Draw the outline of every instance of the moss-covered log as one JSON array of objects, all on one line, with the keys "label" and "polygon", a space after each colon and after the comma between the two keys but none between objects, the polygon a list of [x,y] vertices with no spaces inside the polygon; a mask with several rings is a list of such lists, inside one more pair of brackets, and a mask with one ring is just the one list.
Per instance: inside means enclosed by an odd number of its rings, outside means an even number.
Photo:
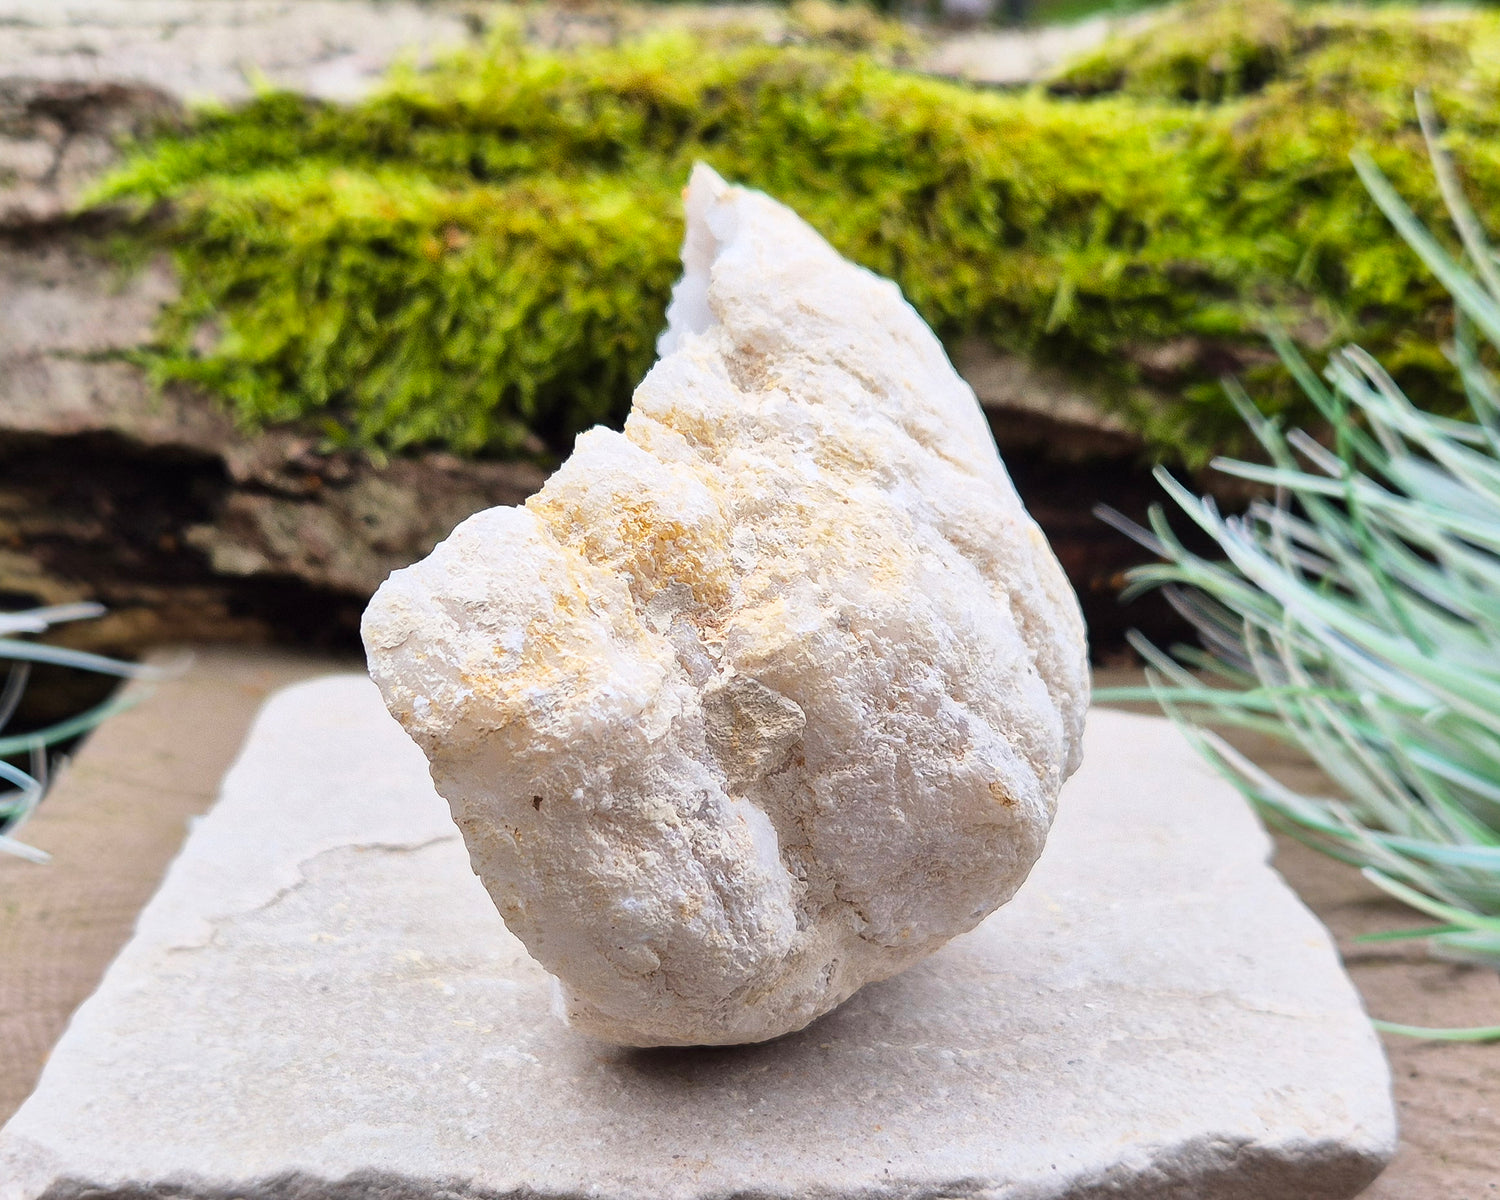
[{"label": "moss-covered log", "polygon": [[1195,464],[1225,445],[1239,425],[1218,387],[1224,372],[1244,374],[1269,408],[1297,404],[1264,350],[1263,326],[1275,319],[1311,354],[1353,337],[1378,354],[1412,394],[1437,405],[1460,403],[1441,351],[1450,320],[1445,297],[1388,229],[1348,165],[1349,150],[1363,145],[1428,219],[1440,212],[1411,100],[1414,87],[1430,89],[1482,215],[1500,208],[1500,17],[1478,13],[1292,6],[1258,0],[1181,10],[1137,40],[1112,44],[1068,68],[1046,89],[1005,95],[948,84],[827,48],[671,37],[604,49],[547,53],[502,36],[431,71],[400,73],[380,96],[347,108],[271,94],[242,110],[203,115],[191,129],[144,147],[96,192],[96,203],[134,202],[142,218],[132,236],[173,246],[185,288],[147,358],[161,377],[196,380],[223,394],[247,423],[313,418],[335,439],[392,450],[437,443],[473,455],[565,450],[576,430],[622,414],[661,327],[680,234],[677,193],[694,158],[790,202],[846,254],[891,277],[946,340],[974,337],[1070,371],[1159,448]]}]

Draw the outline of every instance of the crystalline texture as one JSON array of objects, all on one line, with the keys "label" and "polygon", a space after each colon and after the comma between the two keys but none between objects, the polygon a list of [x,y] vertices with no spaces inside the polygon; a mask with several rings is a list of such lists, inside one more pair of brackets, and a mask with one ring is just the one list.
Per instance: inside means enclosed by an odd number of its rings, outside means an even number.
[{"label": "crystalline texture", "polygon": [[868,982],[894,974],[976,924],[1015,893],[1042,849],[1061,783],[1076,766],[1088,688],[1084,633],[1076,601],[1044,539],[1017,499],[973,396],[895,285],[846,262],[787,208],[698,167],[688,190],[684,277],[675,290],[658,362],[639,387],[623,434],[595,428],[525,507],[489,509],[467,520],[424,561],[392,575],[371,603],[362,626],[371,670],[391,710],[425,751],[487,889],[510,927],[560,983],[558,1002],[565,1019],[584,1031],[625,1045],[716,1044],[764,1040],[802,1027]]}]

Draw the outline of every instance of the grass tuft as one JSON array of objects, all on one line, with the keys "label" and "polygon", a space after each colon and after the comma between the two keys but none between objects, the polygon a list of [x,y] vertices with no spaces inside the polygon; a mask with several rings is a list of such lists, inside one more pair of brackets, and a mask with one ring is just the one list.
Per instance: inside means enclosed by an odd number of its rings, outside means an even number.
[{"label": "grass tuft", "polygon": [[[50,855],[15,838],[14,833],[30,817],[48,789],[47,749],[80,736],[135,702],[131,697],[116,696],[76,716],[24,734],[0,737],[0,781],[11,786],[0,794],[0,852],[38,863],[49,862]],[[0,729],[4,728],[17,709],[34,663],[45,663],[128,678],[151,678],[159,673],[153,669],[89,653],[28,641],[27,636],[43,633],[58,624],[100,616],[104,608],[92,603],[76,603],[0,613],[0,662],[8,663],[8,671],[0,688]],[[20,758],[28,765],[24,768],[8,760]]]},{"label": "grass tuft", "polygon": [[[1199,750],[1253,802],[1270,823],[1337,859],[1359,866],[1374,885],[1437,922],[1422,932],[1436,956],[1500,967],[1500,381],[1482,359],[1500,347],[1500,272],[1479,221],[1464,199],[1425,97],[1418,109],[1465,262],[1429,232],[1370,157],[1355,156],[1356,169],[1386,218],[1453,298],[1455,336],[1449,352],[1473,408],[1472,420],[1447,417],[1419,409],[1371,354],[1354,347],[1337,352],[1320,379],[1284,335],[1276,347],[1332,435],[1322,441],[1263,417],[1241,392],[1231,393],[1267,461],[1219,460],[1217,469],[1267,489],[1242,517],[1226,517],[1161,471],[1158,477],[1174,502],[1213,541],[1223,558],[1206,558],[1187,550],[1158,506],[1146,531],[1112,518],[1164,559],[1131,572],[1131,590],[1162,589],[1196,628],[1202,645],[1168,654],[1137,638],[1153,677],[1149,694],[1179,721]],[[1302,746],[1338,788],[1336,795],[1303,795],[1285,787],[1207,730],[1208,725],[1253,728]],[[1392,1032],[1464,1040],[1500,1039],[1500,1028],[1440,1031],[1386,1024]],[[1102,693],[1103,700],[1142,696],[1129,689]]]}]

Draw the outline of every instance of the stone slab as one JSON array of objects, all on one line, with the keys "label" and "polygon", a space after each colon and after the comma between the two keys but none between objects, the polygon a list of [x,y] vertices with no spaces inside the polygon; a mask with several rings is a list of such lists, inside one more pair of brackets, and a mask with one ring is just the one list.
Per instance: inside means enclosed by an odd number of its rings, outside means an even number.
[{"label": "stone slab", "polygon": [[80,1008],[31,1097],[0,1134],[0,1200],[115,1194],[145,1197],[514,1197],[703,1198],[1173,1197],[1311,1200],[1355,1195],[1392,1154],[1395,1134],[1386,1063],[1324,929],[1265,864],[1269,842],[1239,798],[1202,767],[1164,720],[1095,710],[1083,769],[1068,786],[1047,852],[1017,899],[972,933],[899,978],[872,986],[810,1029],[768,1045],[718,1050],[624,1051],[575,1035],[548,1016],[548,980],[508,935],[476,879],[419,754],[384,712],[368,680],[348,675],[282,691],[263,711],[215,809],[200,823],[97,992]]},{"label": "stone slab", "polygon": [[18,834],[20,840],[51,855],[46,865],[0,853],[0,1125],[33,1090],[43,1065],[75,1009],[95,989],[110,962],[129,939],[138,916],[181,847],[190,823],[214,804],[224,773],[238,754],[251,721],[269,694],[292,683],[356,666],[353,659],[269,647],[178,645],[154,650],[147,661],[170,670],[167,678],[127,684],[135,704],[98,727],[53,778],[46,799]]}]

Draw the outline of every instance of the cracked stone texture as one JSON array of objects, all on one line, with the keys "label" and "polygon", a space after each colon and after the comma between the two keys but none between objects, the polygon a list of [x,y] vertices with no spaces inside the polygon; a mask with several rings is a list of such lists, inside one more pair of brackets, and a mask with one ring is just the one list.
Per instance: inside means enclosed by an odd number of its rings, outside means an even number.
[{"label": "cracked stone texture", "polygon": [[1166,721],[1095,710],[1083,767],[1066,789],[1048,850],[1020,895],[981,927],[899,978],[869,987],[810,1029],[768,1045],[716,1050],[625,1051],[586,1039],[538,1012],[548,979],[508,934],[475,877],[422,760],[362,677],[329,678],[281,692],[263,711],[215,809],[200,823],[97,993],[77,1013],[34,1094],[0,1135],[0,1200],[79,1197],[101,1187],[146,1197],[583,1195],[660,1200],[745,1193],[763,1197],[1170,1197],[1314,1200],[1355,1195],[1391,1155],[1395,1135],[1385,1060],[1324,930],[1265,864],[1269,843],[1237,795],[1206,772]]},{"label": "cracked stone texture", "polygon": [[45,866],[0,854],[0,1124],[25,1099],[73,1010],[93,991],[180,848],[190,822],[211,807],[226,769],[237,755],[252,718],[268,694],[298,680],[358,667],[358,662],[275,649],[200,645],[159,650],[151,660],[170,672],[168,678],[127,684],[136,703],[104,723],[54,775],[44,804],[22,831],[22,839],[51,853]]}]

